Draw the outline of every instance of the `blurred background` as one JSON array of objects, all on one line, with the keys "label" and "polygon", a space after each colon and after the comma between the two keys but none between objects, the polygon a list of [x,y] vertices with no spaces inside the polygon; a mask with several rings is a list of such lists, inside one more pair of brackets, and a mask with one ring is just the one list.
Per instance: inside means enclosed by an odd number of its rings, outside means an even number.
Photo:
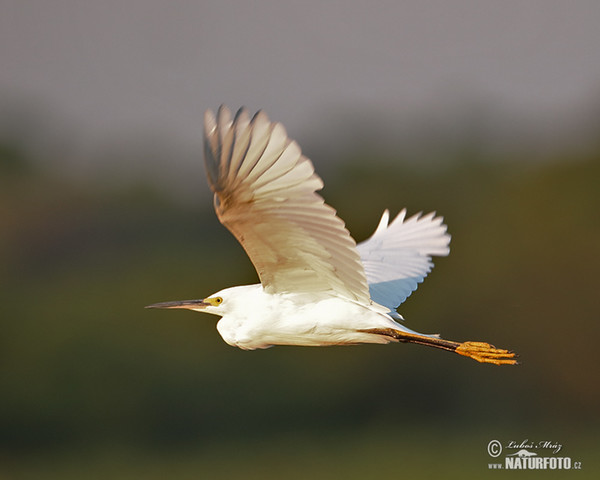
[{"label": "blurred background", "polygon": [[[600,3],[593,1],[481,1],[325,2],[146,0],[89,2],[4,0],[0,8],[0,391],[0,478],[328,478],[483,478],[488,472],[490,440],[561,442],[563,455],[583,463],[577,478],[598,478],[600,445],[598,317],[600,282]],[[372,232],[383,210],[436,211],[445,217],[452,239],[450,257],[437,259],[434,271],[400,309],[409,327],[456,340],[484,340],[521,353],[519,368],[498,368],[414,345],[307,348],[280,347],[248,353],[225,345],[215,330],[216,317],[189,312],[147,311],[142,306],[159,301],[202,297],[228,286],[256,282],[256,274],[240,246],[215,218],[202,164],[201,126],[204,110],[222,104],[265,110],[272,119],[283,123],[313,161],[326,186],[323,192],[359,242]],[[557,472],[539,472],[541,478],[555,478]]]}]

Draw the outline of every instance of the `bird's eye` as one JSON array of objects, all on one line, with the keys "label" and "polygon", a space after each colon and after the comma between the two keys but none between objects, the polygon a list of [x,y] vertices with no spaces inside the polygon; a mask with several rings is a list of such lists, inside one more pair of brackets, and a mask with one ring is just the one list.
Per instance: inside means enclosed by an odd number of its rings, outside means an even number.
[{"label": "bird's eye", "polygon": [[221,304],[223,301],[222,297],[215,297],[214,299],[214,303],[217,305]]}]

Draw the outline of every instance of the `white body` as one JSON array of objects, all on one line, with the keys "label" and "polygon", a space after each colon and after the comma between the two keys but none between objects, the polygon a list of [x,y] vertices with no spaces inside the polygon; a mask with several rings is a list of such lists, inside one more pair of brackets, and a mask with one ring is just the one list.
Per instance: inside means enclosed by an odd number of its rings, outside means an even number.
[{"label": "white body", "polygon": [[289,293],[273,294],[265,293],[260,284],[231,287],[213,295],[223,297],[223,304],[218,307],[203,307],[200,311],[222,315],[217,325],[217,330],[227,344],[248,350],[266,348],[275,345],[317,346],[362,343],[388,343],[394,339],[388,336],[365,333],[358,331],[376,328],[391,328],[412,333],[412,331],[396,322],[386,313],[387,309],[375,304],[367,306],[332,295],[321,293]]}]

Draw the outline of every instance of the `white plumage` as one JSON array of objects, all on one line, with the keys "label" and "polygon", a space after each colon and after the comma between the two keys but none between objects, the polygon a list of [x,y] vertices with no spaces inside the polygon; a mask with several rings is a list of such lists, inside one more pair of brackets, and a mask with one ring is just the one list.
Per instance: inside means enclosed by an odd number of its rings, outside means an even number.
[{"label": "white plumage", "polygon": [[319,345],[402,342],[418,343],[448,350],[488,363],[514,364],[514,354],[482,342],[453,342],[415,332],[396,322],[402,318],[395,310],[417,287],[433,267],[431,255],[448,255],[450,238],[441,217],[416,215],[406,219],[405,209],[389,224],[389,211],[385,211],[374,234],[357,246],[343,222],[317,192],[324,186],[309,159],[303,156],[297,143],[289,139],[282,124],[270,122],[265,113],[258,112],[251,120],[246,109],[240,109],[233,119],[227,107],[221,106],[216,117],[211,111],[206,111],[204,134],[206,172],[214,197],[214,205],[218,218],[240,242],[257,270],[261,284],[227,288],[205,299],[158,303],[148,306],[154,308],[186,308],[222,316],[216,327],[226,343],[246,349],[265,348],[274,345]]},{"label": "white plumage", "polygon": [[432,255],[445,256],[449,253],[450,236],[446,232],[446,228],[441,217],[436,217],[431,213],[425,216],[415,215],[406,220],[406,209],[403,209],[388,226],[389,210],[385,211],[375,232],[371,237],[357,246],[366,275],[372,300],[387,307],[392,311],[391,315],[401,318],[395,310],[418,286],[433,268]]}]

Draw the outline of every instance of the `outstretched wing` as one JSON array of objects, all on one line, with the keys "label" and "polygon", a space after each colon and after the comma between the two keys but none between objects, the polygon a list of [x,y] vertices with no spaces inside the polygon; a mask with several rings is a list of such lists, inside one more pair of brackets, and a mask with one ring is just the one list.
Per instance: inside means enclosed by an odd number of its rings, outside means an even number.
[{"label": "outstretched wing", "polygon": [[355,242],[334,210],[315,192],[323,187],[322,180],[316,175],[309,159],[303,156],[297,143],[289,139],[282,124],[270,122],[266,114],[258,112],[251,120],[246,109],[240,109],[233,120],[229,110],[221,105],[216,117],[210,110],[206,112],[204,134],[206,171],[214,197],[215,210],[221,223],[228,228],[242,245],[255,267],[265,290],[272,293],[283,292],[334,292],[341,296],[366,304],[370,302],[368,285]]},{"label": "outstretched wing", "polygon": [[385,211],[376,230],[372,236],[357,246],[366,274],[372,300],[388,308],[393,312],[416,289],[433,267],[431,256],[448,256],[450,237],[441,217],[435,217],[435,212],[421,217],[420,213],[405,220],[407,210],[403,209],[388,226],[389,212]]}]

